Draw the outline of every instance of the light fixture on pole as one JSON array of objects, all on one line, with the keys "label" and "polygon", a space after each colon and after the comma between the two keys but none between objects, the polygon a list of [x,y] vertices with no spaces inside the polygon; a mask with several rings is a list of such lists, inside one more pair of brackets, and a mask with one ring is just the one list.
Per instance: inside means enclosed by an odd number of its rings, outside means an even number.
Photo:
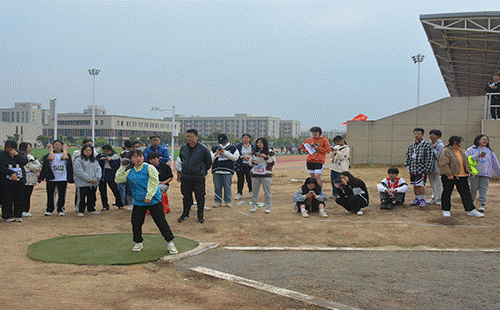
[{"label": "light fixture on pole", "polygon": [[171,166],[172,170],[176,170],[173,168],[175,167],[174,162],[174,141],[175,143],[174,137],[178,135],[178,134],[175,128],[175,106],[174,104],[170,110],[170,108],[166,108],[152,107],[151,110],[154,111],[159,111],[163,112],[168,111],[172,111],[172,125],[171,144]]},{"label": "light fixture on pole", "polygon": [[95,143],[95,78],[99,73],[101,71],[95,68],[94,68],[92,69],[88,69],[89,74],[93,76],[93,83],[92,102],[92,142]]},{"label": "light fixture on pole", "polygon": [[417,107],[419,107],[419,102],[420,84],[420,63],[424,61],[425,55],[419,54],[418,54],[411,57],[413,61],[413,62],[418,64],[418,75],[417,94]]}]

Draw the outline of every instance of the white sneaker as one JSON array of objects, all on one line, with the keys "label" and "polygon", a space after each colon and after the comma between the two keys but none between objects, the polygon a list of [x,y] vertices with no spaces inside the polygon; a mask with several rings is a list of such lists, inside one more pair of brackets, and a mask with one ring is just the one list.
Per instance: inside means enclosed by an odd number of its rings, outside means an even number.
[{"label": "white sneaker", "polygon": [[174,243],[173,242],[169,242],[167,246],[167,250],[168,250],[170,254],[177,254],[178,252],[178,251]]},{"label": "white sneaker", "polygon": [[133,205],[129,205],[126,210],[128,211],[132,211],[133,209]]},{"label": "white sneaker", "polygon": [[442,212],[444,217],[451,217],[450,211],[444,211]]},{"label": "white sneaker", "polygon": [[22,222],[22,218],[15,218],[15,222]]},{"label": "white sneaker", "polygon": [[55,214],[54,212],[47,212],[43,215],[47,216],[51,216]]},{"label": "white sneaker", "polygon": [[467,212],[467,215],[475,217],[484,217],[484,214],[483,214],[479,212],[475,209],[471,210],[473,211]]},{"label": "white sneaker", "polygon": [[271,207],[266,207],[265,213],[269,214],[270,212],[271,214]]},{"label": "white sneaker", "polygon": [[319,212],[319,217],[323,217],[324,218],[328,217],[328,216],[324,209],[320,209]]},{"label": "white sneaker", "polygon": [[13,222],[16,220],[13,218],[9,218],[7,219],[2,219],[2,221],[7,222]]},{"label": "white sneaker", "polygon": [[427,201],[427,204],[436,204],[437,203],[437,199],[433,197],[431,199]]},{"label": "white sneaker", "polygon": [[210,207],[206,206],[204,206],[204,211],[209,211],[212,209]]},{"label": "white sneaker", "polygon": [[81,217],[85,216],[84,215],[84,213],[77,213],[76,216]]},{"label": "white sneaker", "polygon": [[441,206],[442,204],[441,200],[437,200],[436,204],[437,206]]},{"label": "white sneaker", "polygon": [[242,195],[238,193],[234,199],[237,200],[241,199]]},{"label": "white sneaker", "polygon": [[360,215],[364,214],[363,213],[363,212],[364,211],[360,210],[355,214]]},{"label": "white sneaker", "polygon": [[91,212],[88,214],[97,215],[102,213],[99,211],[92,211],[94,212]]},{"label": "white sneaker", "polygon": [[22,217],[30,217],[33,215],[31,213],[27,212],[22,212]]},{"label": "white sneaker", "polygon": [[258,207],[257,205],[253,205],[250,210],[251,213],[252,211],[252,213],[257,211]]},{"label": "white sneaker", "polygon": [[141,243],[136,243],[132,250],[132,251],[137,252],[141,251],[143,248],[143,244]]},{"label": "white sneaker", "polygon": [[58,216],[65,216],[65,213],[63,212],[58,212]]},{"label": "white sneaker", "polygon": [[220,203],[214,203],[213,208],[218,208],[222,207],[222,204]]},{"label": "white sneaker", "polygon": [[232,204],[230,203],[226,203],[225,206],[231,208],[232,206]]},{"label": "white sneaker", "polygon": [[485,212],[485,205],[481,205],[476,209],[481,212]]},{"label": "white sneaker", "polygon": [[309,217],[308,213],[306,209],[301,209],[301,211],[302,217],[307,218]]}]

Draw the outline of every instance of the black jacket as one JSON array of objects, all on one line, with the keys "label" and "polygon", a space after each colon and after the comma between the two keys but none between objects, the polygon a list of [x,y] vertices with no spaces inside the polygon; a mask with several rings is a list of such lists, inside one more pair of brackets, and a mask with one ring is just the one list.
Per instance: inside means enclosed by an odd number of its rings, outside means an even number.
[{"label": "black jacket", "polygon": [[[28,162],[26,156],[19,150],[17,155],[13,157],[8,153],[4,150],[5,151],[0,151],[0,183],[15,183],[24,184],[26,181],[26,173],[24,167]],[[8,178],[15,173],[18,175],[18,181],[13,181]]]},{"label": "black jacket", "polygon": [[158,167],[154,167],[158,170],[159,176],[159,181],[162,182],[170,178],[173,178],[172,170],[170,166],[164,162],[159,162],[159,163]]},{"label": "black jacket", "polygon": [[184,144],[181,148],[179,153],[179,157],[181,161],[181,180],[195,180],[204,179],[206,175],[212,164],[211,155],[209,150],[204,146],[199,143],[197,143],[194,147],[190,147],[188,144]]},{"label": "black jacket", "polygon": [[[108,182],[114,182],[115,178],[116,171],[120,168],[121,164],[121,157],[113,151],[111,155],[109,156],[103,153],[97,154],[96,159],[101,167],[102,173],[101,181]],[[105,161],[100,159],[104,157],[104,158],[109,157],[112,159],[109,162],[111,169],[107,168],[106,170],[105,165]]]},{"label": "black jacket", "polygon": [[358,179],[357,179],[352,182],[351,181],[346,185],[341,185],[339,189],[338,193],[340,197],[351,196],[356,196],[361,198],[365,200],[366,202],[366,207],[369,203],[369,196],[368,191],[365,184],[362,180]]},{"label": "black jacket", "polygon": [[[39,181],[40,182],[44,180],[49,181],[54,179],[55,178],[51,168],[51,164],[49,160],[47,159],[49,154],[46,154],[42,159],[43,162],[42,165],[41,171],[38,179]],[[73,171],[73,167],[72,163],[71,156],[68,155],[68,159],[66,161],[66,165],[67,181],[70,183],[74,183]]]}]

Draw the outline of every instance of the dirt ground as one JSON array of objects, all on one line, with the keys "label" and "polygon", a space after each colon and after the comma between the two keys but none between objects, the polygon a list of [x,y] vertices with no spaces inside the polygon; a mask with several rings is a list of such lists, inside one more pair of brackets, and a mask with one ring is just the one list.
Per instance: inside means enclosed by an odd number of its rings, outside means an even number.
[{"label": "dirt ground", "polygon": [[[25,218],[22,223],[0,223],[2,237],[0,263],[2,267],[0,297],[1,309],[159,309],[315,309],[313,307],[284,298],[195,274],[178,267],[175,262],[167,265],[156,263],[128,266],[82,266],[45,263],[29,260],[26,255],[28,245],[37,241],[63,235],[131,232],[130,211],[113,209],[94,216],[77,217],[73,206],[74,186],[70,184],[67,196],[65,217],[44,217],[45,199],[45,183],[36,186],[32,198],[31,218]],[[271,214],[265,214],[263,208],[254,214],[249,213],[250,206],[233,204],[233,208],[222,207],[205,212],[207,223],[199,224],[194,213],[190,220],[177,224],[182,208],[179,182],[174,181],[168,193],[172,212],[166,215],[174,234],[202,241],[218,242],[222,246],[343,246],[372,247],[387,246],[410,247],[424,246],[442,248],[500,248],[499,181],[491,180],[485,218],[473,218],[466,215],[457,193],[453,193],[451,219],[443,219],[440,209],[434,205],[422,210],[408,206],[415,196],[410,189],[405,206],[390,210],[380,210],[376,185],[386,174],[387,166],[365,167],[354,167],[351,172],[365,181],[370,191],[370,205],[362,216],[348,214],[331,200],[326,203],[327,219],[321,219],[314,213],[307,220],[292,212],[292,196],[302,184],[291,179],[303,180],[308,176],[303,163],[292,157],[283,157],[276,169],[272,184],[273,202]],[[148,218],[143,228],[144,233],[159,233],[152,220]],[[327,194],[331,194],[328,171],[323,178]],[[213,193],[207,188],[207,205],[212,206]],[[405,167],[400,167],[402,178],[409,179]],[[233,197],[236,191],[236,176],[233,181]],[[246,188],[242,201],[249,201]],[[206,185],[213,188],[209,174]],[[427,186],[428,198],[431,189]]]}]

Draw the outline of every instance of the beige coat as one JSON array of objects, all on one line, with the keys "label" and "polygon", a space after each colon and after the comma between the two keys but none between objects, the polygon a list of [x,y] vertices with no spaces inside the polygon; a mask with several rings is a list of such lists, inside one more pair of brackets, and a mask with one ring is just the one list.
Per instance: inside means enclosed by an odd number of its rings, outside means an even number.
[{"label": "beige coat", "polygon": [[[440,175],[445,175],[449,177],[459,175],[460,173],[460,162],[457,156],[456,156],[452,147],[445,147],[443,151],[440,154],[438,158],[438,170]],[[466,155],[462,149],[459,150],[462,156],[464,168],[465,172],[468,174],[472,173],[471,169],[469,165],[468,160]]]}]

